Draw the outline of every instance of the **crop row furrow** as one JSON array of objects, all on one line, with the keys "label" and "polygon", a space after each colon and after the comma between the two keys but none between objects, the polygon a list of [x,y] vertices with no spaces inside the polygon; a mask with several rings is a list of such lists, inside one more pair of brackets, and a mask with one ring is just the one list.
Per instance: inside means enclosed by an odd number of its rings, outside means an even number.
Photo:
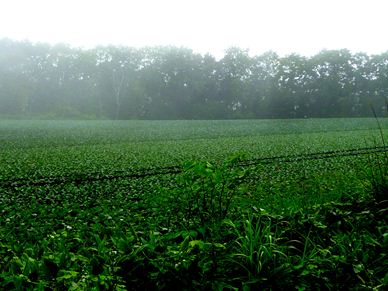
[{"label": "crop row furrow", "polygon": [[[106,181],[120,179],[142,178],[151,176],[170,175],[178,174],[182,172],[182,166],[170,166],[168,167],[161,167],[137,169],[136,171],[116,170],[108,174],[98,172],[86,173],[75,173],[59,176],[48,176],[36,177],[35,179],[21,178],[17,178],[0,181],[0,188],[18,188],[28,186],[44,186],[48,185],[77,184],[100,181]],[[304,161],[346,157],[388,152],[388,146],[370,147],[342,150],[337,150],[311,153],[300,155],[290,155],[267,157],[243,160],[236,164],[241,167],[253,166],[262,164],[299,162]]]},{"label": "crop row furrow", "polygon": [[353,156],[357,156],[369,154],[378,153],[388,152],[388,146],[378,146],[374,147],[369,147],[353,149],[341,150],[337,150],[321,152],[312,153],[300,155],[292,155],[282,156],[266,157],[241,161],[238,166],[252,166],[262,164],[268,164],[276,162],[280,162],[284,163],[289,162],[294,162],[310,160],[316,160],[332,158],[336,158]]}]

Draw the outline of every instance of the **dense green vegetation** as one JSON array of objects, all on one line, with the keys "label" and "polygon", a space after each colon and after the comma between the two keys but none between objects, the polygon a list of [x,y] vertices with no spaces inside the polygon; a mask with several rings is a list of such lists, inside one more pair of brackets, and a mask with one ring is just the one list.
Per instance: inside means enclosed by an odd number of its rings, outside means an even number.
[{"label": "dense green vegetation", "polygon": [[272,51],[259,56],[250,56],[247,50],[231,47],[219,61],[210,55],[200,55],[187,48],[165,47],[132,48],[126,47],[99,47],[88,50],[82,50],[62,45],[33,44],[28,42],[19,42],[3,39],[0,43],[0,113],[10,117],[71,118],[142,119],[218,119],[344,117],[370,116],[370,103],[379,115],[384,111],[388,85],[388,53],[370,56],[363,53],[352,53],[347,50],[323,51],[312,57],[306,57],[294,54],[282,58]]},{"label": "dense green vegetation", "polygon": [[[385,289],[388,285],[387,160],[384,152],[352,155],[345,150],[384,146],[376,121],[372,119],[306,119],[302,120],[178,121],[30,121],[2,120],[0,126],[0,289],[140,289],[144,290],[163,289],[299,289]],[[166,171],[158,174],[164,167],[178,165],[179,173]],[[261,157],[287,156],[287,159],[257,160]],[[311,153],[335,151],[333,156]],[[380,120],[384,134],[388,120]]]}]

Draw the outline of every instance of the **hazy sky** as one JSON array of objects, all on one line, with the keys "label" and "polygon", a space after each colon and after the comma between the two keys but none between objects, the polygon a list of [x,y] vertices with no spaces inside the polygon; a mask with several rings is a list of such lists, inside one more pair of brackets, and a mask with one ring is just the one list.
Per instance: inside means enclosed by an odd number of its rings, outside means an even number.
[{"label": "hazy sky", "polygon": [[275,51],[282,55],[294,52],[306,55],[312,55],[323,49],[332,49],[347,48],[354,52],[362,51],[371,54],[388,51],[388,0],[251,0],[115,0],[0,0],[0,38],[7,37],[13,39],[54,43],[65,42],[73,46],[92,47],[99,44],[108,44],[134,46],[163,45],[185,46],[201,53],[209,52],[214,55],[221,56],[226,48],[233,46],[248,48],[252,54],[259,54],[269,50]]}]

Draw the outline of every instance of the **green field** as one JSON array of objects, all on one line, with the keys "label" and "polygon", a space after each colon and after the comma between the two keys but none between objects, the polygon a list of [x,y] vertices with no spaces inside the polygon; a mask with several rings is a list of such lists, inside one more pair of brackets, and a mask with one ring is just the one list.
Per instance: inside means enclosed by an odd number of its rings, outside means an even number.
[{"label": "green field", "polygon": [[[360,148],[381,143],[375,119],[329,119],[323,120],[316,119],[312,120],[296,120],[256,121],[252,120],[234,121],[0,121],[0,135],[1,163],[0,178],[45,175],[59,175],[63,173],[96,171],[105,172],[157,166],[176,165],[188,160],[220,161],[232,154],[241,152],[246,154],[248,159],[252,158],[305,153],[341,149]],[[388,121],[383,120],[383,126],[388,127]]]},{"label": "green field", "polygon": [[0,120],[0,287],[7,289],[168,289],[220,289],[243,288],[284,289],[292,285],[295,289],[384,288],[388,285],[387,260],[388,233],[386,205],[373,194],[375,180],[386,158],[384,153],[368,153],[375,148],[385,146],[382,136],[388,133],[388,120],[376,119],[347,119],[188,121],[42,121]]}]

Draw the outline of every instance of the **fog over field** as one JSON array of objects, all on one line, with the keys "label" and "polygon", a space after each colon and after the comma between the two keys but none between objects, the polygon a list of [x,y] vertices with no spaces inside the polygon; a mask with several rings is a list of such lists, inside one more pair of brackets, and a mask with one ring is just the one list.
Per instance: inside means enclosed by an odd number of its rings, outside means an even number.
[{"label": "fog over field", "polygon": [[255,0],[205,1],[43,0],[0,1],[0,290],[388,290],[388,74],[387,1],[287,0],[259,1]]},{"label": "fog over field", "polygon": [[386,100],[388,96],[388,53],[371,56],[363,53],[352,54],[347,49],[324,51],[310,57],[294,54],[281,58],[274,52],[268,52],[258,56],[250,56],[247,50],[235,47],[226,50],[224,57],[217,61],[213,55],[201,55],[187,48],[169,47],[157,47],[139,48],[106,46],[88,50],[81,50],[62,45],[53,46],[26,42],[19,42],[3,39],[0,44],[0,114],[15,118],[78,119],[230,119],[285,118],[342,117],[362,117],[373,116],[372,107],[380,117],[386,110]]},{"label": "fog over field", "polygon": [[384,14],[388,8],[385,0],[368,1],[255,1],[175,1],[125,1],[121,0],[103,1],[33,1],[17,0],[0,3],[0,9],[7,12],[0,18],[0,114],[11,118],[78,119],[222,119],[344,117],[372,116],[371,106],[379,116],[384,110],[388,84],[388,41],[384,36],[388,21]]}]

